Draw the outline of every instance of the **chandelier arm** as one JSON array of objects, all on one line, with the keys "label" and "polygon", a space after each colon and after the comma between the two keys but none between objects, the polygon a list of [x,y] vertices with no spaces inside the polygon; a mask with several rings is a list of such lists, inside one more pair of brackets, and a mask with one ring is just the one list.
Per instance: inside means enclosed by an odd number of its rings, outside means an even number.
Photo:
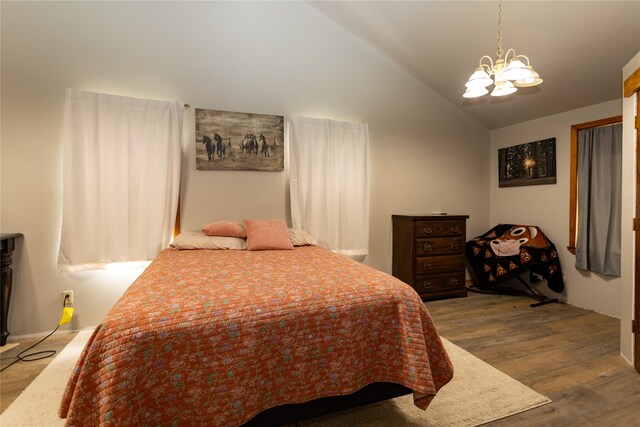
[{"label": "chandelier arm", "polygon": [[526,65],[529,66],[530,66],[530,62],[529,58],[525,55],[518,55],[514,58],[522,58],[526,59]]},{"label": "chandelier arm", "polygon": [[515,50],[512,48],[510,48],[506,53],[504,59],[506,64],[507,63],[509,62],[508,59],[510,52],[512,55],[512,60],[517,58],[523,55],[516,55]]},{"label": "chandelier arm", "polygon": [[[488,73],[486,74],[492,75],[494,72],[494,65],[493,61],[491,57],[487,55],[485,55],[480,58],[479,65],[479,67],[482,67]],[[489,64],[484,63],[481,61],[486,58],[489,62]]]}]

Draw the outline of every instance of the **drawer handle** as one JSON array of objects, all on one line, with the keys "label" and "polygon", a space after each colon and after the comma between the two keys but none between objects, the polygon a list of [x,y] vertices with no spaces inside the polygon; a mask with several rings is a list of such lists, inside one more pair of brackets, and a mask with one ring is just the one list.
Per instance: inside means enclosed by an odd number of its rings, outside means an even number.
[{"label": "drawer handle", "polygon": [[456,242],[452,243],[451,244],[451,249],[456,250],[458,250],[460,247],[459,243],[454,243]]},{"label": "drawer handle", "polygon": [[426,270],[431,270],[432,266],[430,263],[426,263],[423,265],[423,269]]},{"label": "drawer handle", "polygon": [[458,233],[460,231],[459,227],[455,226],[453,227],[451,227],[450,230],[452,233]]},{"label": "drawer handle", "polygon": [[423,283],[423,289],[427,290],[431,288],[431,281],[425,280]]},{"label": "drawer handle", "polygon": [[425,243],[423,248],[425,252],[428,252],[432,250],[432,246],[428,243]]},{"label": "drawer handle", "polygon": [[425,234],[429,234],[433,233],[433,231],[431,227],[425,227],[423,230]]},{"label": "drawer handle", "polygon": [[450,281],[450,286],[457,286],[458,284],[458,279],[456,278],[451,278]]}]

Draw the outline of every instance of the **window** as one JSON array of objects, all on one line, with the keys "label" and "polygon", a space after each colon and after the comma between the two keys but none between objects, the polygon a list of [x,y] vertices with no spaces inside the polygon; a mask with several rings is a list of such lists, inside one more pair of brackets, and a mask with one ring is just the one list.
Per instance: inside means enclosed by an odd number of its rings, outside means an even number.
[{"label": "window", "polygon": [[601,272],[597,266],[593,269],[588,266],[591,262],[591,254],[604,250],[596,247],[608,244],[613,239],[619,242],[618,231],[620,219],[618,194],[620,190],[619,176],[621,165],[621,116],[574,125],[571,129],[570,207],[569,251],[576,255],[576,267]]},{"label": "window", "polygon": [[58,264],[62,271],[72,271],[109,268],[114,263],[150,261],[172,240],[178,204],[183,114],[184,105],[176,101],[155,101],[67,89],[65,115],[65,135],[63,143],[63,216]]},{"label": "window", "polygon": [[303,228],[319,241],[320,245],[336,252],[359,260],[368,254],[369,222],[369,199],[368,128],[367,124],[362,124],[302,117],[292,117],[290,123],[289,131],[290,145],[290,190],[292,223],[295,228]]},{"label": "window", "polygon": [[622,122],[622,116],[613,117],[574,125],[571,128],[570,186],[570,200],[569,243],[568,250],[575,255],[575,251],[577,218],[577,190],[578,186],[577,175],[578,153],[578,131]]}]

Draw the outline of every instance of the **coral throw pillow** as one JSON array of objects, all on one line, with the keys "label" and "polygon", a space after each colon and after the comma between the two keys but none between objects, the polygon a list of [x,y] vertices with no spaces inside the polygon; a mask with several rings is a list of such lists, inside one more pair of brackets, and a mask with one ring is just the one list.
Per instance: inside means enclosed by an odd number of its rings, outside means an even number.
[{"label": "coral throw pillow", "polygon": [[202,228],[203,233],[209,236],[220,236],[227,237],[246,238],[247,236],[245,228],[242,224],[232,221],[218,221],[207,225]]},{"label": "coral throw pillow", "polygon": [[244,222],[246,228],[247,238],[247,250],[290,250],[294,249],[291,241],[289,235],[287,224],[282,219],[266,220],[249,220],[245,219]]}]

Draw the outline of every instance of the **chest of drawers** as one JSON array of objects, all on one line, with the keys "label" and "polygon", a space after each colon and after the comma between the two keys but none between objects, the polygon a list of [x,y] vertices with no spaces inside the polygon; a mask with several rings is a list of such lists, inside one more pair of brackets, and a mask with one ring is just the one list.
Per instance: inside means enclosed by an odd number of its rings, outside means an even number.
[{"label": "chest of drawers", "polygon": [[393,254],[392,275],[412,286],[424,300],[452,297],[466,297],[464,251],[466,236],[466,223],[467,215],[393,215]]}]

